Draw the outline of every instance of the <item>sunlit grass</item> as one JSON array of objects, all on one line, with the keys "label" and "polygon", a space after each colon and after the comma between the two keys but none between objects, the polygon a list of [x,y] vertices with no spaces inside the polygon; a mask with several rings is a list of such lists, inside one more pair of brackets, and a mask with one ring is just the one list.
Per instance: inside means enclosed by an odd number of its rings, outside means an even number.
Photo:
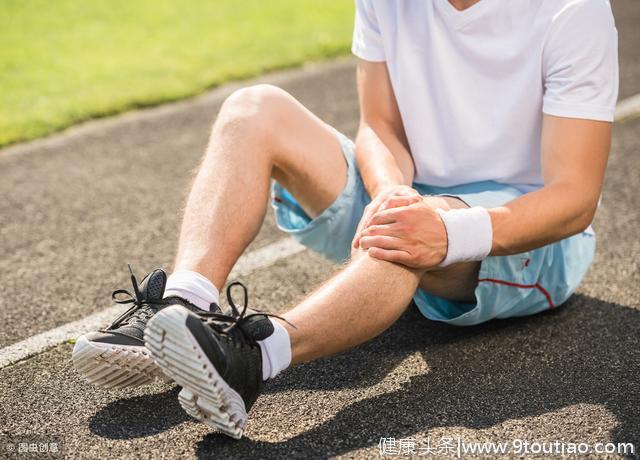
[{"label": "sunlit grass", "polygon": [[310,60],[342,54],[348,50],[353,19],[353,2],[349,0],[103,0],[90,1],[69,0],[1,0],[0,5],[0,146],[45,135],[83,120],[186,97],[231,79],[244,78],[272,69],[295,65]]}]

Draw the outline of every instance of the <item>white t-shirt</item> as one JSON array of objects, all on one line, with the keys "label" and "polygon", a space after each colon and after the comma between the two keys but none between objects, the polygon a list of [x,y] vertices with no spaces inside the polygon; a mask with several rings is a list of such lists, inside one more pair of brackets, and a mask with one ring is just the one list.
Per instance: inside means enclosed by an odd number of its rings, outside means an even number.
[{"label": "white t-shirt", "polygon": [[526,192],[543,185],[540,157],[542,114],[612,122],[618,90],[617,34],[609,0],[482,0],[463,11],[458,11],[446,0],[356,0],[356,15],[352,52],[364,60],[386,62],[416,168],[415,182],[437,186],[448,186],[490,180],[515,186]]}]

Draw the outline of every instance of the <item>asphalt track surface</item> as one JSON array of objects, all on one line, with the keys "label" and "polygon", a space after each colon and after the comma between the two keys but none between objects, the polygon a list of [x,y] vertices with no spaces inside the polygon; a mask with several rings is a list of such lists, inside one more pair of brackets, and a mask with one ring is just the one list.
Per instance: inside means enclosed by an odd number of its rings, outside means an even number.
[{"label": "asphalt track surface", "polygon": [[[159,383],[129,391],[106,391],[84,384],[70,365],[71,345],[63,344],[0,370],[0,440],[59,437],[66,456],[77,458],[130,457],[139,458],[215,457],[219,458],[328,457],[377,457],[380,437],[411,438],[437,445],[446,436],[468,441],[607,442],[640,444],[640,273],[639,268],[640,120],[617,124],[603,198],[595,223],[598,240],[597,258],[580,290],[563,307],[534,317],[491,322],[474,328],[454,328],[424,319],[413,308],[380,337],[352,351],[291,369],[269,384],[253,408],[244,439],[234,442],[191,420],[178,408],[176,387]],[[141,274],[158,265],[169,269],[174,253],[180,212],[192,173],[204,149],[210,125],[222,101],[239,83],[182,103],[87,124],[58,136],[0,151],[0,348],[109,307],[111,290],[129,287],[125,263],[130,262]],[[326,121],[352,136],[358,123],[352,59],[347,59],[260,78],[285,88]],[[251,305],[277,312],[287,309],[338,268],[307,250],[240,278],[250,287]],[[635,0],[615,1],[614,7],[620,36],[622,98],[640,93],[640,4]],[[270,212],[251,251],[281,240]],[[223,225],[241,225],[241,209],[237,220]]]}]

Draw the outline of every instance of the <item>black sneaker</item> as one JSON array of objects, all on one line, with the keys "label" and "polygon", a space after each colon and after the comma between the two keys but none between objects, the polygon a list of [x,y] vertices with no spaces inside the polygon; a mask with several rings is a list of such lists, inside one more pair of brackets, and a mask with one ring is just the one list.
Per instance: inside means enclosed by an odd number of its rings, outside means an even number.
[{"label": "black sneaker", "polygon": [[[177,304],[163,310],[150,321],[144,335],[147,348],[155,361],[167,375],[183,388],[179,395],[179,403],[189,415],[236,439],[241,438],[247,419],[247,414],[259,395],[262,387],[262,360],[261,351],[257,341],[265,339],[273,333],[273,326],[267,317],[275,315],[247,309],[247,289],[240,283],[234,282],[226,290],[232,314],[208,313],[197,315]],[[232,288],[239,285],[243,288],[245,296],[243,310],[239,312],[231,297]]]},{"label": "black sneaker", "polygon": [[[162,308],[178,304],[193,311],[200,310],[184,299],[177,297],[163,298],[167,277],[163,270],[157,269],[148,274],[139,285],[130,267],[133,294],[125,290],[117,290],[112,293],[112,299],[119,304],[133,304],[129,309],[117,318],[106,328],[80,336],[76,341],[72,355],[72,362],[77,371],[90,383],[107,388],[125,388],[150,383],[157,377],[167,381],[168,379],[154,362],[144,345],[144,330],[150,318]],[[217,305],[211,304],[212,312],[221,312]]]}]

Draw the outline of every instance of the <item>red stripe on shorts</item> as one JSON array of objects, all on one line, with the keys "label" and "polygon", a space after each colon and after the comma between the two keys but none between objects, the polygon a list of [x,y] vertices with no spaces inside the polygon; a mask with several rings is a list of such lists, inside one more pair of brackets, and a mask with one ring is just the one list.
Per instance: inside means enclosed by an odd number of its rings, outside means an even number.
[{"label": "red stripe on shorts", "polygon": [[480,282],[489,282],[520,288],[534,288],[539,290],[545,297],[549,305],[549,309],[555,308],[550,295],[541,285],[537,283],[532,285],[527,285],[515,283],[507,281],[490,278],[485,278],[477,280]]}]

